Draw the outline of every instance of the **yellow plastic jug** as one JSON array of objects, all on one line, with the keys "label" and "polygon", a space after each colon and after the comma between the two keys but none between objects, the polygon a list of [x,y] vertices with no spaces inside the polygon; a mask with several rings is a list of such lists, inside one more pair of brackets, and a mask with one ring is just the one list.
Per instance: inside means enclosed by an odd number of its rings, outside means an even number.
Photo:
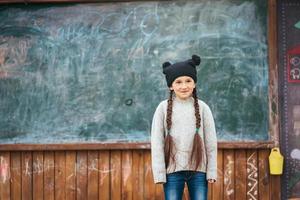
[{"label": "yellow plastic jug", "polygon": [[279,148],[272,148],[269,156],[269,160],[270,174],[275,175],[281,175],[283,170],[283,161],[284,159],[280,152]]}]

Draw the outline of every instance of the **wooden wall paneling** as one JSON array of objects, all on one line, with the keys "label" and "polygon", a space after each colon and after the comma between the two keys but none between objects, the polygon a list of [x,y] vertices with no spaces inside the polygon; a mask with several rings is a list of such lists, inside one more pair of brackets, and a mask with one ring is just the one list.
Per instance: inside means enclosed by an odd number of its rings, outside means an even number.
[{"label": "wooden wall paneling", "polygon": [[88,200],[95,200],[99,198],[99,191],[98,193],[99,186],[98,188],[99,183],[98,180],[99,182],[98,176],[99,178],[99,158],[98,151],[88,151]]},{"label": "wooden wall paneling", "polygon": [[[163,186],[162,184],[155,184],[155,199],[157,200],[164,199],[164,195]],[[154,184],[153,180],[152,183]]]},{"label": "wooden wall paneling", "polygon": [[86,200],[87,198],[87,184],[88,186],[87,177],[87,151],[79,151],[77,152],[76,169],[76,199],[79,200]]},{"label": "wooden wall paneling", "polygon": [[151,153],[150,151],[146,151],[144,154],[144,163],[145,161],[144,167],[144,171],[145,181],[144,190],[145,194],[144,199],[146,200],[155,199],[155,186],[153,182],[153,177],[151,165]]},{"label": "wooden wall paneling", "polygon": [[259,175],[259,181],[258,185],[259,189],[259,199],[262,200],[266,200],[270,199],[270,180],[269,169],[268,158],[270,150],[262,150],[258,152],[258,157]]},{"label": "wooden wall paneling", "polygon": [[212,200],[219,200],[223,199],[223,182],[224,184],[223,177],[223,150],[218,150],[217,160],[218,168],[218,173],[217,182],[213,184],[212,191]]},{"label": "wooden wall paneling", "polygon": [[[270,187],[271,189],[270,200],[281,200],[281,189],[280,191],[281,185],[281,176],[279,175],[270,175],[270,179],[271,183]],[[296,198],[295,200],[297,200]]]},{"label": "wooden wall paneling", "polygon": [[234,163],[235,163],[234,158],[235,158],[234,154],[234,150],[230,149],[232,150],[224,150],[223,153],[223,183],[224,181],[223,192],[224,197],[223,195],[224,200],[234,200],[235,196],[235,179],[234,174],[235,176]]},{"label": "wooden wall paneling", "polygon": [[44,200],[54,200],[54,190],[55,182],[54,163],[54,152],[52,151],[48,151],[44,152],[44,190]]},{"label": "wooden wall paneling", "polygon": [[66,185],[65,189],[66,189],[65,193],[66,197],[66,200],[75,200],[76,198],[76,158],[77,156],[76,151],[66,151],[66,173],[65,171],[66,182],[65,180]]},{"label": "wooden wall paneling", "polygon": [[110,185],[111,183],[110,190],[110,198],[116,200],[122,199],[121,198],[121,179],[122,181],[121,167],[122,163],[121,162],[121,151],[119,150],[115,150],[111,151],[110,170],[111,170],[110,177],[111,180]]},{"label": "wooden wall paneling", "polygon": [[22,164],[21,162],[22,168],[22,190],[22,200],[31,200],[33,196],[32,193],[32,152],[22,152]]},{"label": "wooden wall paneling", "polygon": [[21,183],[22,179],[21,178],[21,153],[19,152],[11,152],[11,181],[11,200],[21,200]]},{"label": "wooden wall paneling", "polygon": [[55,200],[64,200],[66,196],[65,197],[66,185],[66,155],[65,151],[56,151],[55,154]]},{"label": "wooden wall paneling", "polygon": [[247,174],[247,164],[246,151],[242,149],[240,150],[235,150],[235,191],[235,199],[238,200],[246,200],[247,195],[246,194],[247,184],[246,186]]},{"label": "wooden wall paneling", "polygon": [[246,190],[247,195],[247,199],[256,200],[258,199],[258,158],[257,151],[255,150],[247,150],[247,181],[246,179],[247,187],[247,192]]},{"label": "wooden wall paneling", "polygon": [[143,150],[133,150],[132,170],[133,172],[132,176],[133,186],[133,200],[145,199],[144,198],[144,159],[144,155],[143,157],[145,151]]},{"label": "wooden wall paneling", "polygon": [[33,171],[33,200],[39,200],[43,199],[44,193],[44,187],[43,189],[44,183],[44,166],[43,168],[44,162],[44,153],[41,151],[37,151],[32,153],[32,157],[33,161],[32,165]]},{"label": "wooden wall paneling", "polygon": [[11,167],[10,160],[10,152],[0,152],[0,199],[4,199],[2,200],[9,199],[10,197],[10,171]]},{"label": "wooden wall paneling", "polygon": [[[89,151],[48,151],[0,152],[0,199],[10,200],[29,199],[73,199],[103,199],[107,200],[112,199],[158,199],[156,200],[164,199],[163,186],[154,184],[151,166],[151,154],[149,150],[140,150],[101,150],[97,151],[93,150]],[[243,200],[243,199],[280,200],[280,176],[275,176],[269,175],[269,168],[268,163],[269,149],[262,149],[256,150],[252,149],[218,149],[218,179],[216,183],[210,185],[209,198],[213,200],[230,199]],[[189,199],[186,187],[183,199]]]},{"label": "wooden wall paneling", "polygon": [[[122,199],[129,199],[129,200],[133,199],[133,181],[132,175],[133,173],[132,169],[133,163],[132,155],[133,157],[132,150],[125,150],[124,152],[123,150],[121,154],[122,158],[122,162],[121,160],[122,166],[122,189],[121,191]],[[140,186],[136,185],[134,187],[138,187]]]},{"label": "wooden wall paneling", "polygon": [[111,172],[110,165],[110,152],[107,150],[103,151],[99,151],[99,199],[102,200],[109,200],[110,198],[110,170]]}]

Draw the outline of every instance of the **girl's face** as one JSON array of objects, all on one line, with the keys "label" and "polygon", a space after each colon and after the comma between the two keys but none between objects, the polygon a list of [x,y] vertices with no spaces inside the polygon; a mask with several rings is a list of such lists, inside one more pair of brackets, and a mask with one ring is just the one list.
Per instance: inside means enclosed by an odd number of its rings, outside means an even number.
[{"label": "girl's face", "polygon": [[196,86],[194,81],[191,77],[187,76],[181,76],[177,78],[173,81],[171,88],[170,86],[170,90],[174,90],[176,97],[180,99],[184,100],[192,96],[192,93],[195,87]]}]

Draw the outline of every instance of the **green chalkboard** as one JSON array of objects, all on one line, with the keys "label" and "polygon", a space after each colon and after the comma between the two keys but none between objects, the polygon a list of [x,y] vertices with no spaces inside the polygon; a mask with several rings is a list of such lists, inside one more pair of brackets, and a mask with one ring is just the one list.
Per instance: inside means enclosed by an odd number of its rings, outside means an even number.
[{"label": "green chalkboard", "polygon": [[216,122],[219,141],[231,141],[268,140],[268,76],[266,23],[267,11],[266,1],[237,1],[225,0],[223,1],[178,1],[110,3],[88,4],[14,5],[0,6],[0,143],[49,143],[141,141],[149,141],[152,116],[158,103],[169,95],[161,68],[161,63],[168,61],[174,62],[188,58],[193,54],[201,55],[202,63],[198,70],[198,94],[212,109]]}]

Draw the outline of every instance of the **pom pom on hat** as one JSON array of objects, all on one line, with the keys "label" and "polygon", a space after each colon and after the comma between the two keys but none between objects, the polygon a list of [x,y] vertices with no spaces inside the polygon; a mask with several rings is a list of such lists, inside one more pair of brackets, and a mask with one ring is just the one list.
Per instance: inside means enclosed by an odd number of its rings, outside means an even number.
[{"label": "pom pom on hat", "polygon": [[197,75],[196,66],[197,66],[201,63],[201,59],[199,56],[195,55],[193,55],[192,58],[185,61],[179,62],[172,64],[169,62],[164,62],[162,66],[163,68],[163,73],[165,74],[168,87],[171,87],[174,80],[179,77],[182,76],[187,76],[191,77],[194,81],[196,84],[197,80]]},{"label": "pom pom on hat", "polygon": [[194,63],[195,66],[198,66],[201,62],[201,58],[200,57],[196,55],[192,55],[192,59]]},{"label": "pom pom on hat", "polygon": [[165,71],[166,68],[172,64],[170,62],[167,62],[163,63],[162,67],[163,65],[163,73],[166,74]]}]

